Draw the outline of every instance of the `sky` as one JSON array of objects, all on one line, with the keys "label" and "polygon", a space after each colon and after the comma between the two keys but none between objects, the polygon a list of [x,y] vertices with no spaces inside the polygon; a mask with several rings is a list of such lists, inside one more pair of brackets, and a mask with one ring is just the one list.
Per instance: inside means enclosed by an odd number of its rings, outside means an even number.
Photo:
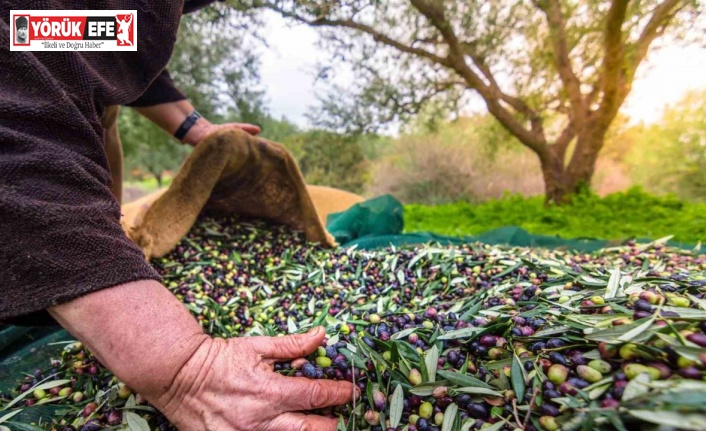
[{"label": "sky", "polygon": [[[311,106],[315,105],[317,100],[314,91],[314,67],[317,61],[326,61],[329,57],[328,53],[317,48],[316,43],[318,37],[316,31],[306,26],[289,24],[273,13],[267,15],[267,29],[263,34],[267,35],[267,41],[270,46],[262,51],[262,83],[265,88],[271,112],[276,118],[285,117],[303,127],[310,125],[305,116]],[[670,46],[650,54],[645,62],[641,65],[631,93],[621,111],[630,116],[633,122],[643,121],[647,123],[658,120],[665,105],[677,102],[684,93],[691,89],[706,89],[706,49],[693,47],[689,48],[674,46]]]}]

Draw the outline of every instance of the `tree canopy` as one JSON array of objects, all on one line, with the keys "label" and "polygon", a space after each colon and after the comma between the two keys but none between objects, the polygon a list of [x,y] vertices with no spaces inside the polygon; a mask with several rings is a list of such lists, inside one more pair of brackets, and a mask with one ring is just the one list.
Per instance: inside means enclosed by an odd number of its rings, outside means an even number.
[{"label": "tree canopy", "polygon": [[[226,9],[210,7],[193,14],[185,15],[181,20],[178,36],[171,59],[167,67],[176,85],[187,97],[197,110],[213,122],[228,121],[251,121],[264,115],[264,96],[259,84],[259,63],[252,44],[248,41],[249,28],[237,25],[243,20],[227,19],[231,15]],[[158,185],[162,186],[162,178],[165,170],[176,170],[190,150],[133,110],[122,109],[120,119],[120,131],[128,169],[146,171],[157,179]]]},{"label": "tree canopy", "polygon": [[[683,38],[685,29],[696,24],[701,5],[694,0],[598,1],[541,0],[522,1],[435,0],[231,0],[238,6],[248,8],[267,8],[293,20],[321,29],[324,40],[334,54],[333,61],[321,71],[321,77],[336,76],[336,64],[343,62],[353,67],[356,85],[336,88],[324,102],[324,115],[317,115],[320,124],[337,129],[372,129],[391,121],[409,119],[425,108],[444,114],[458,111],[468,104],[469,97],[479,97],[499,123],[540,158],[548,199],[560,201],[591,179],[606,132],[629,93],[637,70],[657,38]],[[567,151],[572,143],[577,145],[568,161]]]}]

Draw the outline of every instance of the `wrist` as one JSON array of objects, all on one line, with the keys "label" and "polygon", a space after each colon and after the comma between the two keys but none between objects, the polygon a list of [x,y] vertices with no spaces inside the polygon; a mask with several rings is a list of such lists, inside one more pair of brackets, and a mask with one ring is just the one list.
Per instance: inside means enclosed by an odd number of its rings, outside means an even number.
[{"label": "wrist", "polygon": [[148,399],[159,397],[167,392],[182,368],[210,338],[202,329],[180,302],[165,288],[155,281],[143,280],[98,291],[48,309],[58,322],[87,346],[96,357],[123,382]]},{"label": "wrist", "polygon": [[213,126],[206,118],[200,117],[188,131],[185,135],[181,141],[186,144],[190,145],[194,147],[209,134]]},{"label": "wrist", "polygon": [[[181,100],[174,102],[170,102],[147,107],[136,107],[135,109],[141,114],[156,124],[170,135],[174,136],[179,130],[187,119],[195,110],[193,106],[186,100]],[[195,147],[208,133],[208,130],[212,125],[209,121],[202,117],[197,119],[190,126],[183,136],[175,138],[184,143]]]},{"label": "wrist", "polygon": [[189,358],[181,367],[167,388],[159,394],[151,398],[145,397],[149,402],[169,418],[173,420],[178,415],[188,417],[194,413],[191,409],[190,402],[199,395],[198,389],[211,379],[215,360],[224,353],[226,340],[208,337],[198,347]]}]

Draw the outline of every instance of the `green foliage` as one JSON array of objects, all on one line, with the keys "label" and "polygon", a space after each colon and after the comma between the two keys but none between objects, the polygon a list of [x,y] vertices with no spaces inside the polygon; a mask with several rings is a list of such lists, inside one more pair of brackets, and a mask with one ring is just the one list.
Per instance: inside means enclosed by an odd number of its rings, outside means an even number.
[{"label": "green foliage", "polygon": [[202,114],[213,122],[221,121],[225,118],[239,117],[241,121],[248,121],[264,110],[263,91],[258,88],[259,76],[259,61],[243,30],[233,27],[230,20],[213,21],[208,7],[196,13],[183,16],[180,24],[177,42],[167,68],[170,72],[178,88],[182,90],[190,101]]},{"label": "green foliage", "polygon": [[358,193],[362,192],[367,179],[367,164],[357,135],[347,136],[320,130],[316,130],[301,133],[282,140],[298,161],[301,170],[309,184],[330,186]]},{"label": "green foliage", "polygon": [[163,179],[165,171],[176,171],[182,162],[191,152],[191,147],[177,143],[173,138],[165,133],[158,127],[132,109],[121,109],[119,120],[119,129],[124,149],[127,171],[128,175],[134,170],[153,175],[159,187],[164,186]]},{"label": "green foliage", "polygon": [[405,206],[405,228],[406,232],[427,231],[449,235],[472,235],[503,226],[513,225],[521,227],[534,234],[559,235],[565,238],[576,238],[585,237],[618,240],[634,237],[660,238],[669,235],[674,235],[674,240],[690,243],[706,240],[706,204],[685,202],[673,196],[659,197],[646,193],[639,188],[632,188],[625,192],[612,194],[602,198],[590,192],[585,192],[573,197],[569,205],[545,207],[543,197],[526,198],[515,195],[474,205],[464,202],[436,206],[410,205]]},{"label": "green foliage", "polygon": [[655,193],[673,193],[684,199],[706,201],[706,89],[689,93],[675,105],[667,108],[659,122],[649,126],[636,126],[625,133],[627,141],[633,140],[632,149],[626,157],[634,181],[643,185],[648,190]]},{"label": "green foliage", "polygon": [[299,134],[301,131],[297,125],[283,117],[278,120],[266,114],[262,114],[256,118],[250,119],[245,119],[241,120],[244,121],[259,125],[261,128],[261,136],[269,140],[277,142],[281,142],[292,136]]},{"label": "green foliage", "polygon": [[[206,8],[197,13],[186,15],[181,20],[177,42],[167,67],[176,85],[187,97],[197,110],[212,122],[235,121],[242,122],[265,116],[262,91],[257,89],[259,76],[257,59],[246,39],[242,29],[234,28],[231,20],[217,19],[218,9]],[[151,174],[162,187],[164,171],[176,171],[191,150],[188,146],[182,145],[149,121],[129,108],[123,108],[119,120],[119,129],[124,148],[125,164],[127,176],[134,171]]]},{"label": "green foliage", "polygon": [[[548,200],[563,202],[565,195],[575,192],[580,182],[590,183],[605,134],[630,91],[635,74],[655,41],[663,39],[700,41],[703,5],[694,0],[620,2],[607,0],[580,2],[564,0],[522,2],[508,0],[484,1],[447,0],[367,1],[333,2],[329,0],[229,0],[233,4],[246,9],[270,9],[298,23],[307,23],[321,32],[323,46],[333,54],[331,60],[321,65],[318,78],[330,88],[310,118],[316,126],[347,133],[376,130],[389,124],[404,125],[418,119],[433,128],[438,121],[455,117],[472,105],[473,97],[480,98],[497,121],[523,144],[541,157]],[[548,153],[562,158],[567,147],[575,139],[577,147],[566,167]],[[695,28],[694,37],[686,38],[687,29]]]},{"label": "green foliage", "polygon": [[492,198],[500,198],[506,190],[525,195],[542,193],[543,185],[538,158],[518,142],[491,117],[487,114],[470,117],[463,117],[451,122],[439,122],[432,128],[424,121],[417,122],[409,128],[410,132],[394,140],[385,148],[381,157],[373,162],[373,179],[369,188],[370,195],[391,194],[406,203],[441,204],[460,200],[476,202]]}]

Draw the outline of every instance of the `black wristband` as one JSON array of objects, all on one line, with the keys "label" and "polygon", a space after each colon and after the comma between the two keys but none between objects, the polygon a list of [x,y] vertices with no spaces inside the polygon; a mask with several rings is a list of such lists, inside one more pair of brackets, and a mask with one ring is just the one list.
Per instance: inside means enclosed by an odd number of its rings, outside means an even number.
[{"label": "black wristband", "polygon": [[201,114],[195,110],[189,114],[176,131],[173,136],[180,141],[184,140],[183,139],[199,118],[202,118]]}]

